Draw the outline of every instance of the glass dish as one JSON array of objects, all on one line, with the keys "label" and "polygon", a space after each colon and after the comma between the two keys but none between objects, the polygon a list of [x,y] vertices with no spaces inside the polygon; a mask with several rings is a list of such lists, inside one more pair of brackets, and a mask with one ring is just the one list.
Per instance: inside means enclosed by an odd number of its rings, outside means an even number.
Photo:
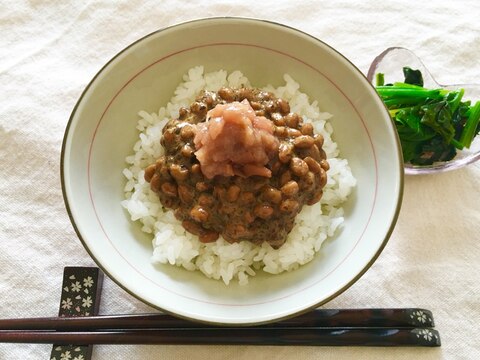
[{"label": "glass dish", "polygon": [[[459,84],[443,85],[438,83],[431,74],[420,59],[411,51],[405,48],[399,47],[390,47],[377,56],[373,61],[368,72],[367,77],[370,82],[375,85],[375,78],[377,73],[384,73],[386,82],[390,83],[398,81],[403,82],[404,78],[402,69],[405,65],[421,71],[424,79],[424,86],[428,88],[441,88],[454,90],[460,88],[465,90],[464,100],[472,100],[472,103],[480,99],[480,84]],[[480,159],[480,136],[476,136],[469,149],[457,150],[457,155],[450,161],[434,163],[433,165],[423,166],[405,164],[405,172],[407,175],[426,174],[431,174],[458,169],[474,162]]]}]

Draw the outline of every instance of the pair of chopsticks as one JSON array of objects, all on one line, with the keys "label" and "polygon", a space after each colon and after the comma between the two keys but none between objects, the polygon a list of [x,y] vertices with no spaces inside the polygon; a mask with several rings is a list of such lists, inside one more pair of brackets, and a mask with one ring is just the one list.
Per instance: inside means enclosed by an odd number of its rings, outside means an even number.
[{"label": "pair of chopsticks", "polygon": [[345,346],[424,346],[431,347],[440,346],[439,332],[433,329],[434,325],[432,313],[426,309],[407,308],[405,309],[348,309],[342,310],[320,309],[289,319],[275,323],[248,327],[234,326],[216,326],[190,322],[169,315],[157,314],[75,317],[63,317],[12,319],[0,319],[0,342],[17,343],[53,343],[62,345],[73,344],[171,344],[278,345]]}]

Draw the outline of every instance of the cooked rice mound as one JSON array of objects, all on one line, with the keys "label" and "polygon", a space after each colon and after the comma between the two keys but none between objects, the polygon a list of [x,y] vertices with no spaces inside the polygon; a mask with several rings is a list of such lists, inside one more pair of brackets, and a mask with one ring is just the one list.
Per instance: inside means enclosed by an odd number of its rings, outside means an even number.
[{"label": "cooked rice mound", "polygon": [[249,81],[239,70],[229,74],[223,70],[205,74],[202,65],[189,70],[168,104],[157,112],[151,113],[140,111],[138,123],[139,139],[134,146],[132,154],[125,159],[129,166],[122,171],[127,180],[124,190],[126,199],[121,204],[128,211],[132,221],[139,221],[142,225],[142,230],[153,237],[153,262],[180,266],[192,271],[199,270],[207,277],[223,281],[227,285],[233,280],[242,285],[248,284],[248,278],[261,271],[273,274],[294,270],[312,260],[324,241],[335,234],[336,229],[344,222],[342,205],[346,200],[356,183],[346,160],[339,157],[339,151],[336,143],[332,141],[332,127],[327,121],[332,115],[320,111],[316,101],[311,102],[306,94],[299,92],[299,85],[288,74],[284,75],[285,85],[275,88],[269,85],[263,89],[289,102],[291,111],[297,113],[303,117],[304,122],[312,122],[315,132],[324,136],[323,149],[326,153],[329,164],[328,178],[321,201],[311,206],[304,206],[296,218],[295,225],[283,246],[275,250],[265,242],[259,246],[247,241],[230,244],[221,237],[215,242],[206,244],[200,242],[196,236],[186,231],[175,217],[172,211],[163,208],[157,194],[152,191],[148,182],[144,178],[144,169],[164,153],[160,141],[163,128],[170,118],[177,118],[179,109],[190,105],[202,90],[217,91],[222,87],[252,87]]}]

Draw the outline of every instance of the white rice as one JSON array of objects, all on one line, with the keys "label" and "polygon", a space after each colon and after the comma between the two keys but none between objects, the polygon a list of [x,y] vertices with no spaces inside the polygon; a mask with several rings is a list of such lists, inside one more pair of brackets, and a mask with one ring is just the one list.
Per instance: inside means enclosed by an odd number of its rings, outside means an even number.
[{"label": "white rice", "polygon": [[339,151],[335,142],[331,140],[332,128],[327,121],[332,115],[320,111],[316,100],[311,102],[306,94],[299,92],[299,85],[288,74],[284,75],[285,85],[277,88],[268,85],[265,89],[290,102],[291,110],[303,116],[304,121],[313,123],[315,132],[324,135],[324,147],[330,166],[327,183],[321,201],[313,206],[304,206],[285,244],[276,250],[266,243],[258,246],[246,241],[230,244],[220,237],[215,243],[202,244],[197,237],[185,231],[171,211],[163,208],[157,196],[144,179],[144,169],[162,155],[163,150],[160,144],[161,130],[170,118],[178,117],[178,109],[183,106],[188,107],[202,89],[216,91],[223,86],[235,87],[250,86],[248,79],[239,71],[235,71],[230,74],[223,70],[205,74],[202,65],[189,70],[176,90],[170,102],[156,113],[140,111],[137,127],[139,131],[139,139],[134,146],[132,154],[125,159],[129,166],[122,171],[127,180],[124,190],[126,199],[121,204],[130,214],[132,221],[140,221],[143,231],[152,235],[153,251],[152,262],[175,265],[192,271],[199,270],[207,277],[223,281],[227,286],[232,280],[236,280],[242,285],[247,284],[249,277],[261,271],[273,274],[294,270],[312,260],[327,238],[333,236],[336,230],[344,222],[342,205],[346,200],[356,183],[346,160],[339,158]]}]

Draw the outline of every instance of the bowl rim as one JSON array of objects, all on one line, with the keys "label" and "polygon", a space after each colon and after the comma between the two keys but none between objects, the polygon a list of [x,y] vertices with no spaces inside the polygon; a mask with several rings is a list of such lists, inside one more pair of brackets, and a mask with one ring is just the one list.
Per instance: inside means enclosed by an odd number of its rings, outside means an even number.
[{"label": "bowl rim", "polygon": [[[331,46],[318,38],[302,30],[274,21],[251,17],[229,16],[198,18],[169,25],[156,30],[141,37],[128,45],[118,52],[99,69],[83,90],[73,108],[66,126],[63,137],[60,158],[60,175],[62,194],[68,216],[76,234],[86,251],[100,269],[118,286],[132,296],[151,307],[171,315],[191,321],[211,325],[227,326],[232,324],[210,320],[203,320],[183,315],[167,310],[144,299],[141,295],[134,293],[109,273],[99,260],[94,255],[83,238],[79,228],[73,216],[67,193],[65,177],[65,155],[67,142],[71,125],[79,107],[88,91],[108,66],[129,49],[148,38],[171,29],[201,22],[214,22],[218,20],[237,21],[260,23],[265,23],[300,34],[309,38],[329,49],[342,58],[364,79],[366,84],[375,90],[374,86],[360,70],[360,69],[342,54]],[[302,310],[280,317],[257,322],[235,323],[235,326],[248,326],[264,324],[280,321],[306,313],[328,302],[337,297],[349,288],[367,272],[380,255],[388,242],[395,227],[398,219],[402,203],[404,191],[404,165],[400,142],[397,132],[394,130],[395,143],[397,147],[397,155],[399,162],[398,194],[394,213],[389,227],[381,244],[364,268],[342,287],[326,298]],[[383,110],[388,116],[388,111],[384,103],[380,101],[383,106]],[[375,96],[380,100],[378,93],[374,91]],[[394,127],[393,120],[389,117],[392,127]]]}]

